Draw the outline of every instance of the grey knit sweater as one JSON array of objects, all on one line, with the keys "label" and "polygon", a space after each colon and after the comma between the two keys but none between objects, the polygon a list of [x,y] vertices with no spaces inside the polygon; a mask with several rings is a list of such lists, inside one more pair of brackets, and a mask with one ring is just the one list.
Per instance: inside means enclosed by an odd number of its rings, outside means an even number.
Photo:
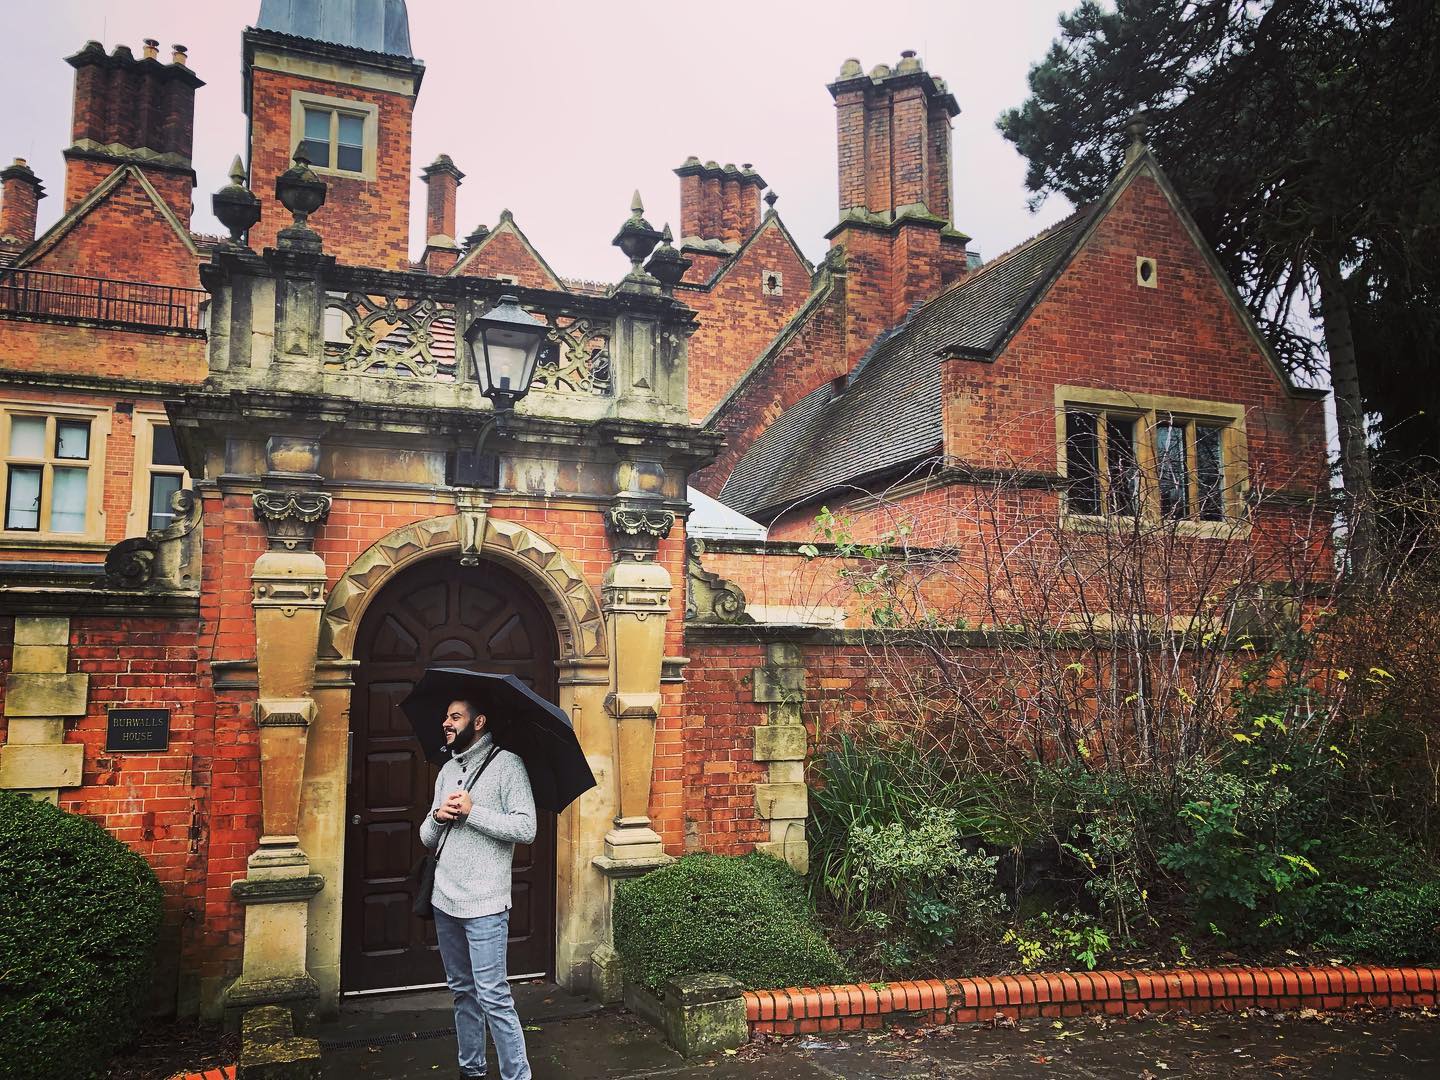
[{"label": "grey knit sweater", "polygon": [[536,834],[536,814],[529,779],[521,758],[502,749],[469,791],[473,804],[468,816],[447,826],[434,820],[434,811],[448,794],[462,789],[489,755],[494,742],[487,731],[444,765],[438,775],[431,811],[419,829],[422,843],[433,851],[444,834],[449,832],[438,862],[433,898],[434,907],[455,918],[473,918],[510,909],[513,847],[518,843],[532,843]]}]

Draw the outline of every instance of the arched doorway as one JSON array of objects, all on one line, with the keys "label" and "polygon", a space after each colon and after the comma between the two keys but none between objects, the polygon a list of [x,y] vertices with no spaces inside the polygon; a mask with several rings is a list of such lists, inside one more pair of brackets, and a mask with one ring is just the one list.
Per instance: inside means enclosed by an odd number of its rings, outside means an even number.
[{"label": "arched doorway", "polygon": [[[369,605],[356,638],[357,668],[351,708],[341,960],[342,989],[359,991],[438,984],[444,980],[432,923],[413,917],[410,873],[421,854],[417,827],[430,805],[437,767],[426,762],[399,705],[426,667],[439,662],[516,675],[552,701],[556,694],[556,632],[545,606],[517,576],[491,562],[469,568],[449,558],[432,558],[399,573]],[[513,974],[553,974],[555,931],[555,818],[542,812],[534,845],[516,847],[508,970]]]}]

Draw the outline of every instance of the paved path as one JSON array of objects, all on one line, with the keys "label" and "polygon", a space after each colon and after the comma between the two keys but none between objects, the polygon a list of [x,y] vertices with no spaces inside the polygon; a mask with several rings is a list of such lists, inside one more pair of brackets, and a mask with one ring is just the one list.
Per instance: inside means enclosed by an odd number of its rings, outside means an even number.
[{"label": "paved path", "polygon": [[[1171,1077],[1210,1078],[1396,1078],[1426,1080],[1440,1079],[1440,1015],[1377,1013],[1308,1019],[1219,1015],[1113,1022],[1100,1019],[1044,1020],[821,1037],[795,1037],[756,1044],[703,1062],[684,1062],[643,1022],[619,1009],[604,1009],[545,984],[517,988],[536,1080],[682,1080],[748,1078],[759,1080],[969,1080],[973,1078],[1048,1077],[1086,1080],[1158,1080]],[[326,1048],[324,1076],[336,1080],[394,1080],[454,1076],[454,1047],[447,994],[422,994],[384,999],[352,999],[342,1019],[315,1032]]]}]

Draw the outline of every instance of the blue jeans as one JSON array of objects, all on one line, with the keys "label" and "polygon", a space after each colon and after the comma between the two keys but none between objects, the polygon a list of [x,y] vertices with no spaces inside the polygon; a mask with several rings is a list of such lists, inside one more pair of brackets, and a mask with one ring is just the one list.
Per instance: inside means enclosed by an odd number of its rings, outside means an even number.
[{"label": "blue jeans", "polygon": [[501,1080],[529,1080],[531,1074],[522,1030],[506,974],[509,911],[470,919],[458,919],[436,909],[435,922],[439,947],[454,1001],[460,1073],[476,1076],[486,1073],[486,1024],[495,1042]]}]

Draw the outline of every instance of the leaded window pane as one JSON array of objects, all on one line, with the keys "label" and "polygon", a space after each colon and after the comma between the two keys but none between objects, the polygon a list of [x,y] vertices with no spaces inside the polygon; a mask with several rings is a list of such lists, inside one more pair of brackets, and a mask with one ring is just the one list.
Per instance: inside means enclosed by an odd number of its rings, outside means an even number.
[{"label": "leaded window pane", "polygon": [[53,471],[53,486],[51,498],[50,531],[58,533],[81,533],[85,532],[88,479],[88,469],[82,468],[56,467]]},{"label": "leaded window pane", "polygon": [[1186,518],[1189,513],[1188,478],[1184,426],[1178,423],[1162,422],[1156,427],[1156,454],[1161,513],[1166,517],[1175,519]]},{"label": "leaded window pane", "polygon": [[1099,447],[1096,416],[1090,413],[1075,411],[1066,411],[1066,444],[1068,487],[1068,509],[1073,514],[1091,515],[1098,514],[1100,510],[1099,461]]},{"label": "leaded window pane", "polygon": [[1222,439],[1222,428],[1209,426],[1197,426],[1195,430],[1195,464],[1199,507],[1199,517],[1203,520],[1222,520],[1224,516],[1224,477]]},{"label": "leaded window pane", "polygon": [[8,471],[5,519],[5,528],[34,531],[39,529],[40,496],[43,469],[39,466],[26,466],[10,465]]},{"label": "leaded window pane", "polygon": [[1136,422],[1133,418],[1106,416],[1107,440],[1107,457],[1110,511],[1116,515],[1135,516],[1139,500],[1139,476],[1135,445]]},{"label": "leaded window pane", "polygon": [[85,460],[89,459],[90,425],[89,421],[59,420],[56,426],[56,447],[55,456],[60,459],[75,460]]},{"label": "leaded window pane", "polygon": [[46,456],[46,417],[14,416],[11,420],[9,455],[15,457],[42,459]]},{"label": "leaded window pane", "polygon": [[173,429],[168,425],[156,425],[153,429],[152,456],[152,464],[163,466],[178,466],[182,464],[179,455]]},{"label": "leaded window pane", "polygon": [[150,494],[149,529],[164,529],[173,521],[175,514],[171,507],[171,497],[180,490],[182,478],[179,474],[164,474],[158,473],[151,476]]}]

